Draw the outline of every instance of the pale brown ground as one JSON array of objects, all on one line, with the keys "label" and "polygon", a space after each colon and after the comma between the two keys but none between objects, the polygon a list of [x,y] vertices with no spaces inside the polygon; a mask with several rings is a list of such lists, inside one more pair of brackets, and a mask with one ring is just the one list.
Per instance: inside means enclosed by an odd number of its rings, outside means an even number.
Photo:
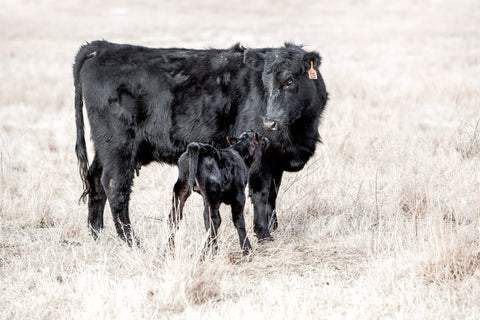
[{"label": "pale brown ground", "polygon": [[[347,2],[227,1],[151,1],[139,5],[124,1],[25,1],[3,0],[0,17],[0,319],[48,319],[207,318],[211,319],[378,318],[478,318],[480,314],[480,125],[480,2],[475,0],[447,1],[351,1]],[[288,41],[305,44],[307,50],[318,50],[324,59],[320,69],[331,97],[320,130],[324,142],[303,171],[285,176],[278,200],[280,226],[273,243],[259,247],[253,237],[251,204],[247,210],[248,233],[257,251],[250,261],[239,261],[237,238],[226,207],[222,207],[223,223],[220,232],[220,253],[216,259],[200,264],[197,259],[205,235],[201,220],[201,198],[193,195],[186,208],[187,217],[179,231],[176,258],[165,257],[166,223],[176,168],[157,164],[143,168],[135,183],[131,209],[132,221],[145,249],[133,251],[117,239],[108,209],[105,215],[106,229],[99,242],[93,242],[86,228],[87,206],[76,202],[82,190],[74,150],[75,132],[71,67],[77,48],[86,41],[100,39],[158,47],[227,47],[238,41],[249,47],[276,46]]]}]

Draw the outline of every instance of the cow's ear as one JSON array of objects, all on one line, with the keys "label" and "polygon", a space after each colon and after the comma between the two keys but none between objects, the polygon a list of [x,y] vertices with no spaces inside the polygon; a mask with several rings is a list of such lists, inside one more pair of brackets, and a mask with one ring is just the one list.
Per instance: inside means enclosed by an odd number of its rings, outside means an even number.
[{"label": "cow's ear", "polygon": [[227,143],[228,141],[229,145],[233,145],[237,143],[237,138],[233,137],[227,136]]},{"label": "cow's ear", "polygon": [[264,137],[262,139],[264,143],[264,147],[265,151],[270,145],[270,142],[268,138]]},{"label": "cow's ear", "polygon": [[244,53],[243,60],[244,63],[250,68],[257,71],[262,71],[264,67],[264,54],[257,52],[256,51],[251,49],[247,49]]},{"label": "cow's ear", "polygon": [[313,67],[316,69],[320,66],[321,62],[321,58],[318,52],[312,51],[314,52],[308,52],[304,54],[303,61],[304,66],[305,70],[304,69],[305,72],[310,69],[311,65],[311,62],[313,62]]}]

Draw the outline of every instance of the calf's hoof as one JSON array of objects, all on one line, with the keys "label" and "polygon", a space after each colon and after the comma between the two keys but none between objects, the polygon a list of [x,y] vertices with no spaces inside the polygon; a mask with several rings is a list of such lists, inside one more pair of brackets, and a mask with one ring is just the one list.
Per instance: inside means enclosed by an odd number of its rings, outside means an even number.
[{"label": "calf's hoof", "polygon": [[130,248],[143,249],[143,248],[142,244],[140,240],[136,238],[132,238],[124,240]]}]

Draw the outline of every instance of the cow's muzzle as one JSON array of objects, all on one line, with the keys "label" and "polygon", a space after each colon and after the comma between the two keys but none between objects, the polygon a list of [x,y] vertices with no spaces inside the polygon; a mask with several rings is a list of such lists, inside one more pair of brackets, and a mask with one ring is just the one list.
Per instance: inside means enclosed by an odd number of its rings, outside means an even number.
[{"label": "cow's muzzle", "polygon": [[270,131],[274,131],[278,130],[278,123],[277,121],[266,118],[264,118],[263,123],[264,126],[266,130]]}]

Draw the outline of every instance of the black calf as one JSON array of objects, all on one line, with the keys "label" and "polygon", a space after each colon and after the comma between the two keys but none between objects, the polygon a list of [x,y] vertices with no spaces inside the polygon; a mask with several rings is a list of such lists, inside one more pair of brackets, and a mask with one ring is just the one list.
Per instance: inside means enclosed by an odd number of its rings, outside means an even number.
[{"label": "black calf", "polygon": [[245,131],[237,138],[227,137],[230,147],[223,149],[217,149],[208,144],[198,143],[190,143],[186,151],[180,157],[178,161],[179,175],[174,187],[174,193],[172,203],[172,210],[169,217],[170,236],[169,240],[170,246],[174,247],[174,236],[179,222],[183,216],[183,205],[193,190],[201,194],[204,200],[204,222],[206,230],[210,232],[205,248],[205,252],[212,247],[214,252],[218,249],[216,238],[221,221],[219,210],[220,203],[230,204],[232,211],[232,219],[238,233],[241,247],[246,255],[252,249],[246,233],[243,212],[245,201],[245,189],[248,178],[248,170],[256,160],[260,158],[268,147],[269,143],[267,138],[259,138],[254,131]]}]

